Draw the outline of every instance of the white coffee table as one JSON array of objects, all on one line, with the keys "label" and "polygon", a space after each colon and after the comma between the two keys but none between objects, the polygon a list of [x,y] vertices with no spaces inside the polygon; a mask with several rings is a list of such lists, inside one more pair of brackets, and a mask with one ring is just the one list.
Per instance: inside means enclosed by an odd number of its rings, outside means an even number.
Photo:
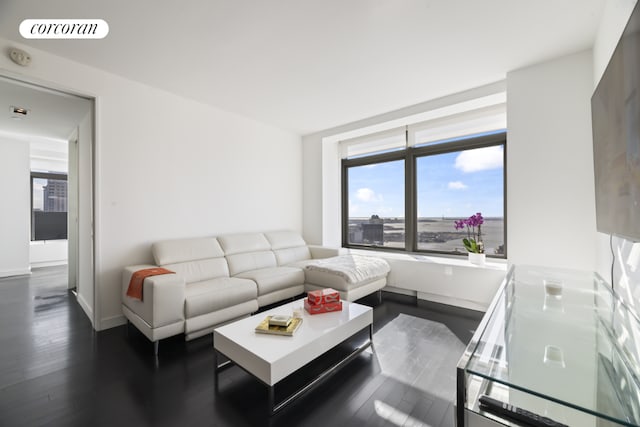
[{"label": "white coffee table", "polygon": [[[268,387],[269,408],[273,414],[316,385],[323,379],[350,361],[372,344],[372,333],[373,311],[371,307],[343,300],[343,311],[311,315],[303,309],[303,322],[293,337],[255,333],[254,328],[267,316],[273,314],[291,314],[294,307],[303,307],[303,298],[226,325],[214,330],[214,343],[216,388],[218,381],[218,371],[225,365],[218,365],[218,353],[224,355],[233,363],[241,367],[261,381]],[[276,384],[300,368],[367,327],[369,331],[369,339],[343,359],[329,368],[311,382],[290,396],[278,403],[274,401],[274,389]]]}]

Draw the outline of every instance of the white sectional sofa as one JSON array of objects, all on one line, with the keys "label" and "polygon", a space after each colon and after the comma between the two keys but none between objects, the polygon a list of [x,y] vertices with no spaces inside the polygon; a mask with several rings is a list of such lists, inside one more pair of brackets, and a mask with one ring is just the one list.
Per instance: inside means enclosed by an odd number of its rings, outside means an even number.
[{"label": "white sectional sofa", "polygon": [[[376,277],[360,277],[351,281],[334,277],[330,270],[312,272],[306,268],[320,259],[341,259],[348,252],[344,249],[323,247],[308,245],[297,232],[289,231],[260,232],[163,241],[152,244],[152,252],[156,265],[135,265],[124,268],[122,280],[122,310],[127,319],[152,341],[157,354],[159,340],[182,333],[189,340],[212,332],[214,328],[220,325],[254,313],[261,307],[298,296],[305,291],[322,287],[336,286],[344,299],[353,300],[379,290],[385,286],[388,270],[377,273]],[[163,267],[176,273],[147,277],[143,283],[143,299],[139,300],[126,295],[131,277],[135,271],[156,266]],[[314,283],[307,283],[306,274],[311,274]]]},{"label": "white sectional sofa", "polygon": [[288,247],[279,250],[288,250],[289,256],[282,257],[284,262],[279,262],[268,237],[273,233],[257,233],[221,236],[217,238],[224,251],[231,276],[251,280],[257,285],[257,300],[258,306],[263,306],[296,296],[304,292],[304,274],[303,269],[286,266],[288,260],[297,261],[301,259],[309,259],[310,255],[305,243],[300,236],[290,233],[279,232],[275,234],[274,241],[284,241]]}]

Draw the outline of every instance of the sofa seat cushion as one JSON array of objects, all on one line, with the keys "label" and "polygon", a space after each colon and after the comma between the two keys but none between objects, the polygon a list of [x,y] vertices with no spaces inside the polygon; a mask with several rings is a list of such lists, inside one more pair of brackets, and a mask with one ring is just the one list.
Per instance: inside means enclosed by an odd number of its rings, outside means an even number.
[{"label": "sofa seat cushion", "polygon": [[267,268],[243,272],[234,277],[254,280],[258,287],[258,295],[264,295],[276,291],[303,284],[305,279],[304,273],[302,269],[294,267],[279,267]]},{"label": "sofa seat cushion", "polygon": [[238,278],[221,277],[213,279],[197,282],[187,284],[185,291],[185,313],[186,319],[220,310],[258,298],[257,297],[257,288],[255,282],[246,279]]}]

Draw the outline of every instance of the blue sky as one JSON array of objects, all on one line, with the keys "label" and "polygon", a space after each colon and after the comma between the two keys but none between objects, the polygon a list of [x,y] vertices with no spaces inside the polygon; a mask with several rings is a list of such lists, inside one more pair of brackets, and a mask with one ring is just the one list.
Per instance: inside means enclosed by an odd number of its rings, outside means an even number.
[{"label": "blue sky", "polygon": [[[503,149],[501,145],[419,158],[417,162],[418,192],[418,217],[467,217],[480,211],[486,217],[503,217]],[[349,217],[368,217],[374,214],[386,217],[404,217],[404,161],[395,161],[374,165],[349,168]]]}]

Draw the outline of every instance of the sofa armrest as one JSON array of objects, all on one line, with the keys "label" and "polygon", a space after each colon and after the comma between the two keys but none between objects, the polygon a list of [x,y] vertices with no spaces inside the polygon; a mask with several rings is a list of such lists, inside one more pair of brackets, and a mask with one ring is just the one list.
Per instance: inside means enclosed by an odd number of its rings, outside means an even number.
[{"label": "sofa armrest", "polygon": [[327,258],[342,255],[348,254],[350,250],[346,248],[328,247],[316,245],[308,245],[312,258],[315,259]]},{"label": "sofa armrest", "polygon": [[167,274],[148,277],[143,281],[143,301],[125,295],[133,272],[146,268],[157,267],[152,265],[136,265],[127,267],[123,270],[122,283],[122,303],[128,308],[139,316],[152,328],[156,328],[184,320],[185,288],[186,284],[184,278],[178,274]]}]

